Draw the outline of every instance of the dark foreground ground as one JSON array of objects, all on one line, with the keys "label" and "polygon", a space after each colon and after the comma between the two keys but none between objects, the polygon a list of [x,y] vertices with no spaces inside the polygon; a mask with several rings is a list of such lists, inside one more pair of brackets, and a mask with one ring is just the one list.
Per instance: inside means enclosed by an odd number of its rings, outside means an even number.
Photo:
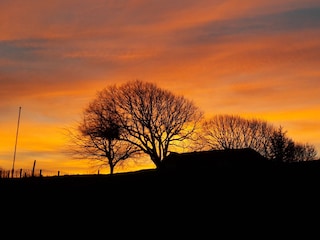
[{"label": "dark foreground ground", "polygon": [[[181,238],[190,237],[198,239],[223,237],[228,238],[250,237],[255,239],[276,237],[288,238],[291,234],[305,238],[309,234],[314,234],[314,230],[318,229],[318,221],[320,201],[320,161],[308,165],[272,166],[254,168],[224,168],[210,169],[202,168],[202,171],[184,171],[171,170],[167,171],[147,170],[111,175],[81,175],[11,179],[0,179],[0,194],[2,213],[2,230],[11,229],[14,225],[18,230],[10,235],[16,237],[21,236],[25,237],[41,232],[41,238],[87,238],[92,239],[104,236],[115,235],[121,238]],[[305,226],[309,228],[306,232]]]},{"label": "dark foreground ground", "polygon": [[209,170],[204,167],[201,171],[186,170],[180,171],[173,170],[163,171],[158,171],[154,169],[123,173],[119,173],[112,175],[72,175],[45,177],[13,178],[6,178],[0,179],[0,189],[2,198],[39,199],[37,198],[47,197],[59,199],[78,198],[79,201],[82,197],[90,199],[98,199],[101,197],[106,200],[112,200],[116,201],[142,199],[146,197],[157,199],[161,198],[165,199],[184,198],[188,197],[196,199],[203,197],[225,195],[236,195],[260,193],[274,197],[282,195],[286,193],[291,194],[312,194],[320,190],[320,160],[313,163],[303,164],[293,164],[274,166],[270,166],[255,168],[226,168],[222,167]]},{"label": "dark foreground ground", "polygon": [[320,160],[314,161],[277,164],[266,159],[251,148],[243,149],[215,150],[209,151],[180,153],[173,153],[163,160],[160,170],[154,169],[108,175],[79,175],[44,177],[14,178],[6,178],[0,179],[0,189],[2,199],[14,200],[37,201],[44,199],[63,201],[74,200],[78,203],[88,201],[101,201],[108,205],[133,203],[150,202],[156,207],[166,204],[175,204],[181,200],[187,203],[192,201],[205,203],[207,201],[233,201],[233,205],[238,202],[235,197],[253,198],[262,196],[263,200],[269,199],[275,201],[281,197],[291,197],[291,201],[300,196],[308,198],[313,195],[317,196],[320,189]]}]

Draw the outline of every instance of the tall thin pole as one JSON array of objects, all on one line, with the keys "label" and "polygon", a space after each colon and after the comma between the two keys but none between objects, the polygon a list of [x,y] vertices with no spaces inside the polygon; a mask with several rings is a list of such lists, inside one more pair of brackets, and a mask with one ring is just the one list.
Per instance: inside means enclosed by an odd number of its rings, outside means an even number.
[{"label": "tall thin pole", "polygon": [[18,120],[16,134],[15,144],[14,151],[13,163],[12,168],[12,179],[14,176],[14,167],[15,163],[16,153],[17,144],[18,136],[20,121],[21,109],[21,105],[19,108]]}]

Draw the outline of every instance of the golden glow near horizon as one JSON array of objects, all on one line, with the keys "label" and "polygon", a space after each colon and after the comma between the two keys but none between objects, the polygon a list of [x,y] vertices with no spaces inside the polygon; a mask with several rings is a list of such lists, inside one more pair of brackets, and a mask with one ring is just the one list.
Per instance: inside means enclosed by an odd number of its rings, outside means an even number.
[{"label": "golden glow near horizon", "polygon": [[[216,114],[237,114],[242,116],[259,118],[284,127],[288,135],[296,141],[315,145],[319,156],[320,150],[320,100],[319,96],[320,82],[320,3],[316,0],[245,1],[235,0],[154,1],[140,0],[111,1],[107,0],[78,1],[66,0],[36,1],[13,0],[0,2],[0,115],[0,168],[11,169],[12,163],[19,105],[22,107],[20,128],[17,148],[15,168],[31,168],[34,160],[38,160],[36,167],[64,173],[89,173],[93,171],[87,162],[71,159],[64,154],[66,141],[63,129],[73,125],[80,117],[81,111],[93,98],[97,91],[111,84],[137,79],[153,82],[159,86],[194,101],[208,116]],[[146,160],[146,165],[130,165],[130,170],[143,166],[151,167],[151,163]]]}]

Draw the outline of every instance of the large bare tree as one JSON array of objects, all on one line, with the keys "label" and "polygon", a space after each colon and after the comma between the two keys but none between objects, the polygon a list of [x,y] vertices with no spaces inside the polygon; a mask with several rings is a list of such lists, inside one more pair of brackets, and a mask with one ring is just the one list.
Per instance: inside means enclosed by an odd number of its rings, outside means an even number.
[{"label": "large bare tree", "polygon": [[[155,83],[145,82],[138,80],[134,80],[123,84],[117,88],[113,88],[113,101],[115,105],[114,114],[120,122],[121,130],[127,134],[121,135],[121,139],[133,145],[149,156],[156,168],[160,167],[162,159],[167,156],[172,148],[176,148],[184,141],[190,139],[203,115],[199,108],[191,101],[182,96],[178,96],[167,90],[159,88]],[[100,93],[110,92],[111,88],[106,88]]]}]

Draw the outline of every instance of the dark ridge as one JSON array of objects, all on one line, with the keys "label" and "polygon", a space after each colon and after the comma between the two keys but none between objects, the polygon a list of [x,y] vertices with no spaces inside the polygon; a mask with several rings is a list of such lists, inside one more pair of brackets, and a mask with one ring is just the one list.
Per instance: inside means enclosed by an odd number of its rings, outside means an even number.
[{"label": "dark ridge", "polygon": [[0,188],[3,199],[19,198],[23,196],[26,200],[43,198],[60,200],[72,198],[83,201],[88,198],[107,201],[143,201],[144,197],[156,200],[165,199],[200,197],[211,199],[213,193],[225,196],[236,194],[249,194],[253,192],[258,192],[272,196],[290,191],[296,193],[317,188],[320,182],[320,161],[276,164],[268,160],[252,149],[229,149],[198,152],[178,153],[172,153],[164,159],[159,170],[150,169],[133,172],[119,173],[112,175],[75,175],[48,177],[10,178],[0,179]]}]

